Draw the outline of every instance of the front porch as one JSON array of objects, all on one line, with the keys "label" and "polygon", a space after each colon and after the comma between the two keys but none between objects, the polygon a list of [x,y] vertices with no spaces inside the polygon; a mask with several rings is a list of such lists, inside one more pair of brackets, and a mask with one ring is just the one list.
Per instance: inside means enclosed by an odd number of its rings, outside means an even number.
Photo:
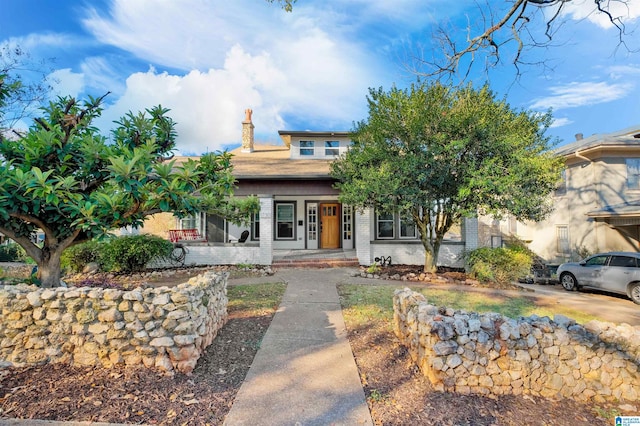
[{"label": "front porch", "polygon": [[[376,238],[374,214],[369,210],[349,212],[349,220],[343,218],[341,230],[344,237],[339,243],[340,248],[311,248],[307,237],[311,235],[318,241],[318,230],[324,222],[318,223],[316,215],[311,221],[308,215],[288,216],[294,220],[290,225],[295,226],[296,231],[291,234],[295,237],[289,244],[284,244],[277,233],[280,227],[279,216],[274,219],[276,203],[271,195],[260,195],[259,228],[252,226],[253,238],[249,236],[249,230],[238,228],[246,236],[230,242],[227,236],[219,242],[191,240],[183,241],[187,251],[185,265],[236,265],[240,264],[288,266],[326,259],[328,264],[350,266],[364,265],[368,266],[376,262],[378,258],[391,258],[393,264],[420,265],[424,263],[424,249],[419,240],[382,240]],[[469,218],[464,221],[461,241],[446,241],[442,244],[438,259],[438,266],[463,267],[462,255],[465,251],[478,248],[478,222],[476,218]],[[318,214],[316,203],[300,203],[306,205],[303,213],[313,206],[314,215]],[[323,207],[331,203],[320,203]],[[311,222],[315,227],[308,227]]]}]

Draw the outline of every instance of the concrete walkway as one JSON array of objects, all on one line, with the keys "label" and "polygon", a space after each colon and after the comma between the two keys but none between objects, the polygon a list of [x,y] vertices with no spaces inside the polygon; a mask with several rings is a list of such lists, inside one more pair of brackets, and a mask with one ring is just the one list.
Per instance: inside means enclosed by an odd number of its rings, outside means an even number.
[{"label": "concrete walkway", "polygon": [[347,277],[347,269],[330,270],[292,269],[278,271],[277,278],[288,284],[280,306],[269,327],[245,380],[225,421],[225,425],[373,425],[347,336],[336,287],[336,275],[341,274]]}]

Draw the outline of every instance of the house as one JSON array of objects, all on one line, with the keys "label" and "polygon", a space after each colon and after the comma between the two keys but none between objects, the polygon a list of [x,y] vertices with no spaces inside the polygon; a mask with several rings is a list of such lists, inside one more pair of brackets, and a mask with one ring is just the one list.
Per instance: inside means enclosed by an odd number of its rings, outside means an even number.
[{"label": "house", "polygon": [[[208,264],[272,264],[275,252],[286,250],[309,250],[344,251],[353,254],[362,265],[371,265],[379,258],[390,258],[394,264],[424,264],[424,252],[416,227],[396,215],[379,215],[368,209],[360,211],[339,202],[339,194],[330,175],[330,163],[350,147],[349,133],[344,131],[279,131],[279,143],[268,145],[255,143],[251,109],[247,111],[242,126],[242,145],[232,152],[233,173],[238,183],[234,196],[256,195],[260,201],[260,213],[255,215],[248,226],[239,226],[228,222],[222,218],[204,213],[174,222],[177,228],[172,234],[175,240],[181,240],[188,245],[187,263]],[[448,234],[441,248],[438,261],[441,266],[463,267],[461,255],[465,250],[476,248],[478,240],[478,220],[467,219]],[[161,228],[155,220],[153,226]]]},{"label": "house", "polygon": [[531,249],[549,262],[556,263],[579,259],[590,253],[605,251],[640,251],[640,125],[609,134],[598,134],[585,138],[580,134],[576,135],[576,140],[555,150],[565,160],[565,166],[562,182],[553,196],[554,210],[550,217],[543,222],[526,224],[518,228],[520,237],[528,241]]}]

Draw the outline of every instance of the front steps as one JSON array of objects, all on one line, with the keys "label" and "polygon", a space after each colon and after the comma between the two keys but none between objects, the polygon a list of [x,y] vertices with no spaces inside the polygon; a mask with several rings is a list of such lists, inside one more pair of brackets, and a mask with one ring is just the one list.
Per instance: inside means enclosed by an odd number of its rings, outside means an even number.
[{"label": "front steps", "polygon": [[274,260],[271,266],[272,269],[287,268],[330,268],[353,267],[359,267],[359,262],[357,258],[324,258],[326,259],[318,258],[308,258],[306,259],[282,259]]}]

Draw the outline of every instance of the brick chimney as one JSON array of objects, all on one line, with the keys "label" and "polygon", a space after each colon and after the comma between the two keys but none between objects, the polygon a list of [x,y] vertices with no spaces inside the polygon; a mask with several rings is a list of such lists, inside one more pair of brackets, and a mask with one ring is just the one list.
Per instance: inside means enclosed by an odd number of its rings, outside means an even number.
[{"label": "brick chimney", "polygon": [[241,152],[249,153],[254,151],[254,126],[252,122],[252,109],[245,109],[245,119],[242,123],[242,147]]}]

